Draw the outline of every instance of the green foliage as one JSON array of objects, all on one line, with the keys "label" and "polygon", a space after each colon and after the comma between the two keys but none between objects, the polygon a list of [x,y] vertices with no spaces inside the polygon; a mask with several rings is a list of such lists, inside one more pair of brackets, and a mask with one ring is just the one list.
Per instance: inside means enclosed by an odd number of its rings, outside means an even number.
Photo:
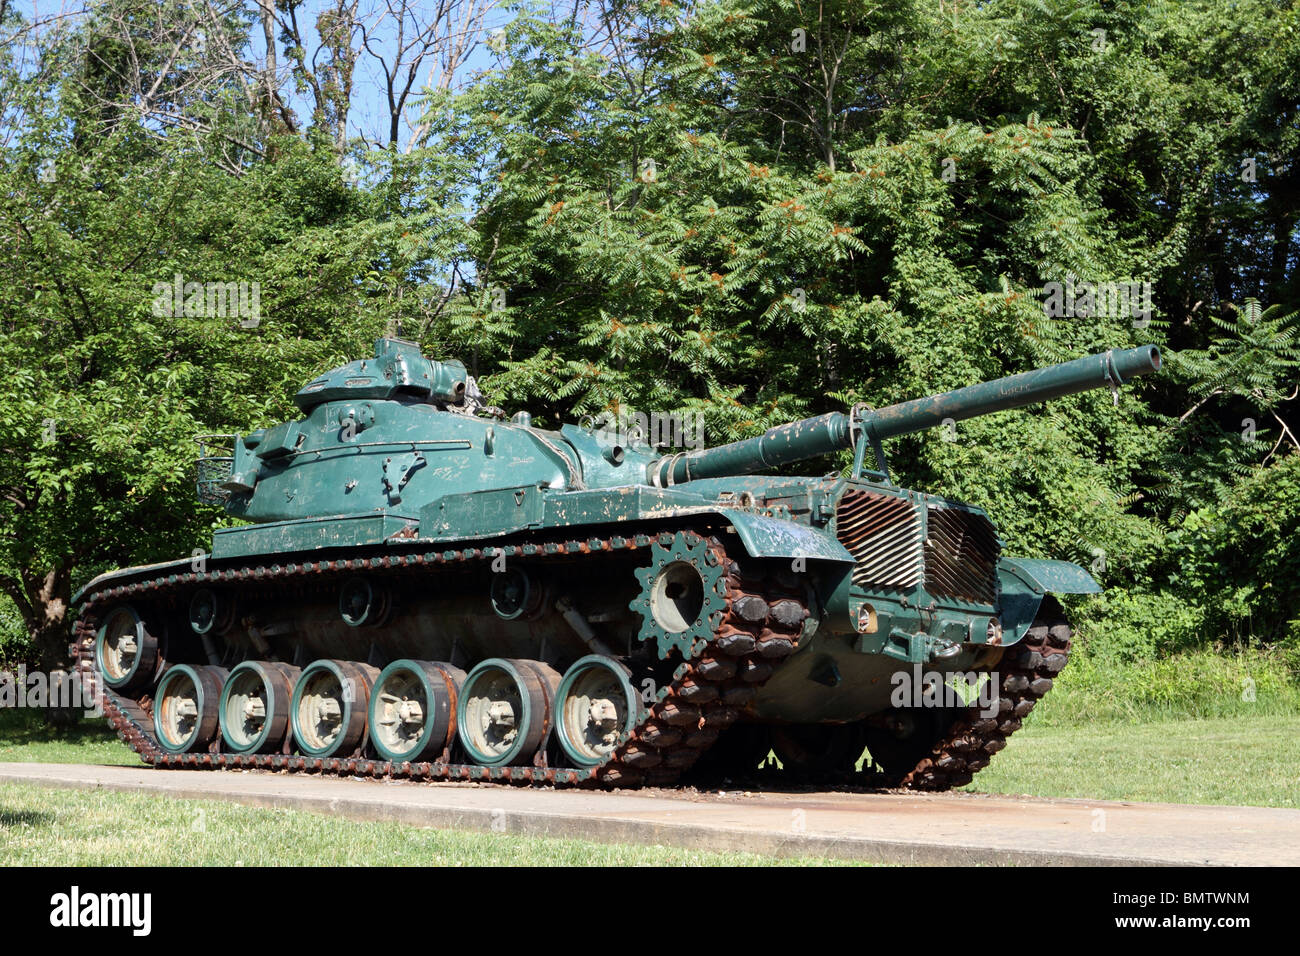
[{"label": "green foliage", "polygon": [[[957,122],[916,129],[895,140],[871,135],[845,144],[838,166],[810,162],[807,153],[771,151],[762,139],[716,134],[733,89],[718,92],[719,83],[761,82],[767,51],[733,48],[755,39],[752,18],[719,18],[707,9],[699,21],[671,31],[672,44],[653,31],[632,38],[639,75],[629,84],[617,62],[575,52],[555,30],[523,20],[513,63],[459,101],[455,124],[443,128],[444,147],[483,157],[475,221],[479,287],[504,290],[505,309],[488,308],[489,296],[467,297],[475,322],[444,329],[447,341],[473,330],[467,346],[495,370],[486,383],[504,401],[542,400],[553,415],[625,404],[665,409],[690,404],[708,413],[714,439],[724,440],[856,395],[888,400],[1007,371],[1009,367],[1128,337],[1119,328],[1047,328],[1030,290],[1061,261],[1094,273],[1106,258],[1107,235],[1083,237],[1081,224],[1091,217],[1073,188],[1087,155],[1074,135],[1029,120],[987,128]],[[943,158],[957,157],[964,184],[956,191],[943,182]],[[984,208],[1016,209],[1013,229]],[[732,48],[724,65],[705,50]],[[488,128],[493,150],[482,149]]]},{"label": "green foliage", "polygon": [[1300,650],[1300,453],[1292,452],[1268,467],[1260,467],[1235,485],[1226,499],[1191,513],[1171,537],[1170,584],[1187,600],[1203,604],[1209,634],[1222,634],[1241,641],[1282,641]]},{"label": "green foliage", "polygon": [[19,663],[30,659],[32,650],[28,630],[22,615],[8,597],[0,595],[0,670],[12,669]]},{"label": "green foliage", "polygon": [[[1233,633],[1267,590],[1284,622],[1300,616],[1291,589],[1260,580],[1274,573],[1296,577],[1283,545],[1261,570],[1226,531],[1193,546],[1181,525],[1190,513],[1234,501],[1243,482],[1281,466],[1286,404],[1298,383],[1293,342],[1296,179],[1287,173],[1298,142],[1287,123],[1300,47],[1294,8],[1252,1],[1230,15],[1208,2],[1112,8],[1086,0],[1005,0],[945,14],[915,2],[804,8],[726,0],[681,15],[673,6],[617,4],[622,42],[598,56],[560,26],[524,15],[509,28],[510,61],[451,104],[429,143],[473,166],[475,286],[436,327],[439,340],[473,353],[496,402],[526,404],[545,421],[613,407],[703,411],[711,443],[749,435],[780,421],[861,400],[883,404],[1103,349],[1156,340],[1170,363],[1162,379],[1125,389],[1117,410],[1105,395],[1087,395],[896,442],[890,454],[899,483],[940,491],[990,509],[1011,552],[1081,561],[1109,587],[1109,599],[1079,608],[1084,630],[1109,626],[1103,656],[1137,660]],[[1072,276],[1099,283],[1148,280],[1156,290],[1150,323],[1112,314],[1053,320],[1043,314],[1042,286]],[[1208,570],[1237,561],[1242,581],[1222,600]],[[1269,441],[1241,441],[1238,418],[1269,428]],[[1286,629],[1273,623],[1254,634],[1276,640]]]},{"label": "green foliage", "polygon": [[[894,479],[989,508],[1011,552],[1074,560],[1094,569],[1108,595],[1075,608],[1095,661],[1122,666],[1219,640],[1292,646],[1298,632],[1296,436],[1287,419],[1300,383],[1296,337],[1300,130],[1300,25],[1295,4],[1259,0],[1114,5],[1091,0],[1010,0],[938,6],[918,0],[795,6],[770,0],[715,0],[695,5],[619,0],[602,7],[603,46],[564,19],[525,6],[505,29],[503,55],[462,92],[426,91],[427,138],[405,154],[345,141],[347,96],[333,88],[306,130],[270,121],[229,76],[143,39],[130,57],[122,35],[90,20],[43,37],[28,65],[0,48],[0,93],[11,124],[0,152],[0,402],[0,583],[28,629],[54,647],[69,591],[99,569],[187,554],[221,517],[191,504],[192,434],[251,429],[292,414],[289,396],[314,372],[361,353],[376,334],[402,332],[437,356],[464,358],[494,404],[528,408],[542,425],[612,409],[702,413],[713,444],[857,401],[885,404],[1109,348],[1156,341],[1169,361],[1164,375],[1126,388],[1118,406],[1093,393],[894,442]],[[1151,282],[1154,310],[1148,325],[1117,314],[1048,318],[1044,284],[1073,278],[1095,283]],[[183,280],[260,283],[262,322],[253,330],[228,316],[159,314],[154,286]],[[138,120],[130,94],[137,77],[158,82],[159,102],[200,122],[192,129]],[[330,23],[327,78],[345,79],[347,38]],[[225,14],[221,29],[236,50],[253,25],[244,8]],[[145,15],[117,0],[101,12],[147,35]],[[298,82],[306,65],[285,51]]]},{"label": "green foliage", "polygon": [[1226,653],[1221,649],[1202,647],[1159,658],[1127,663],[1103,654],[1094,654],[1091,643],[1074,655],[1051,691],[1028,718],[1032,727],[1066,727],[1106,721],[1129,723],[1293,715],[1300,711],[1300,670],[1295,659],[1276,651],[1254,650]]},{"label": "green foliage", "polygon": [[1186,350],[1178,357],[1196,383],[1194,393],[1203,397],[1225,394],[1251,400],[1263,409],[1271,409],[1287,398],[1288,384],[1300,366],[1300,341],[1297,337],[1296,323],[1300,318],[1300,311],[1283,312],[1279,305],[1263,311],[1256,299],[1247,299],[1244,309],[1233,308],[1228,319],[1211,316],[1211,322],[1217,331],[1212,333],[1209,347],[1204,350]]},{"label": "green foliage", "polygon": [[1093,599],[1078,617],[1080,621],[1078,642],[1090,662],[1089,667],[1121,667],[1129,665],[1145,666],[1157,658],[1201,644],[1206,625],[1206,612],[1202,603],[1168,591],[1146,591],[1112,588],[1108,592]]},{"label": "green foliage", "polygon": [[[1,217],[8,227],[0,251],[7,280],[0,290],[6,335],[0,340],[0,398],[9,412],[0,423],[0,482],[5,533],[0,539],[0,569],[9,575],[11,596],[29,601],[66,600],[70,581],[102,568],[184,555],[205,539],[214,514],[193,507],[193,436],[205,431],[228,431],[288,413],[286,396],[321,365],[340,358],[383,329],[379,317],[357,310],[356,272],[383,238],[379,228],[347,211],[349,200],[332,165],[299,148],[272,167],[235,180],[182,149],[147,147],[125,132],[89,148],[50,184],[32,176],[33,155],[16,149],[3,159]],[[183,283],[257,283],[260,287],[260,325],[247,330],[235,314],[190,315],[158,305],[179,275]],[[105,532],[123,527],[141,529],[131,536]],[[312,206],[301,202],[309,192],[319,197]]]}]

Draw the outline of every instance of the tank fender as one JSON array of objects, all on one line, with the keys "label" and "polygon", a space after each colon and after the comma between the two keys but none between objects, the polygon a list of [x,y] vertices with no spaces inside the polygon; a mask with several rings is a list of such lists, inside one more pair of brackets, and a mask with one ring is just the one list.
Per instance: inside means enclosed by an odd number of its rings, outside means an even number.
[{"label": "tank fender", "polygon": [[717,509],[735,528],[738,536],[751,557],[801,558],[833,561],[853,565],[854,558],[832,533],[791,521],[732,509]]},{"label": "tank fender", "polygon": [[1004,558],[999,561],[998,572],[1001,595],[1000,611],[1003,630],[1003,646],[1011,645],[1022,639],[1032,624],[1045,593],[1093,594],[1101,592],[1101,587],[1084,568],[1066,561],[1019,558]]},{"label": "tank fender", "polygon": [[619,524],[634,526],[645,521],[720,516],[734,527],[749,556],[756,558],[800,558],[853,564],[854,559],[832,533],[786,519],[757,514],[740,508],[719,507],[715,501],[677,488],[659,489],[634,485],[613,488],[554,493],[531,485],[442,496],[420,510],[420,540],[443,541],[491,537],[529,528],[556,528]]},{"label": "tank fender", "polygon": [[1067,561],[1018,558],[1002,558],[999,563],[999,572],[1007,571],[1040,593],[1057,593],[1080,594],[1100,593],[1102,588],[1084,568]]}]

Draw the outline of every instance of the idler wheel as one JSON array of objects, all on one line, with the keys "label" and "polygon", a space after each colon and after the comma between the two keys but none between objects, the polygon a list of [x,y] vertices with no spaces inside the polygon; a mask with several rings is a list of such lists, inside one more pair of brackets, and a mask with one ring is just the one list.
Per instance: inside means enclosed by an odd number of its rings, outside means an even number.
[{"label": "idler wheel", "polygon": [[378,669],[360,663],[327,659],[315,661],[302,671],[294,689],[290,712],[294,741],[300,751],[309,757],[338,757],[350,755],[365,740],[369,697]]},{"label": "idler wheel", "polygon": [[134,608],[124,605],[111,610],[101,626],[96,636],[95,655],[97,668],[106,685],[117,692],[127,694],[143,688],[153,677],[158,658],[158,639],[149,629],[140,615]]},{"label": "idler wheel", "polygon": [[169,753],[184,753],[205,749],[216,737],[219,727],[219,704],[223,684],[228,674],[227,669],[213,666],[194,666],[181,664],[170,667],[163,676],[154,695],[154,726],[158,744]]},{"label": "idler wheel", "polygon": [[290,732],[290,711],[294,687],[301,673],[299,668],[276,662],[245,661],[230,672],[221,694],[220,709],[221,733],[227,750],[236,753],[272,753],[280,751]]},{"label": "idler wheel", "polygon": [[461,743],[470,759],[476,764],[496,767],[530,763],[535,753],[545,744],[552,725],[552,704],[560,676],[548,666],[539,662],[490,658],[475,666],[466,677],[457,705],[457,732]]},{"label": "idler wheel", "polygon": [[631,684],[629,669],[615,659],[601,655],[591,655],[579,659],[567,671],[557,693],[557,732],[563,752],[579,767],[594,766],[603,762],[630,733],[640,718],[640,697]]},{"label": "idler wheel", "polygon": [[439,756],[455,737],[458,690],[466,680],[465,671],[445,663],[402,659],[392,662],[380,673],[370,698],[369,716],[370,740],[381,757],[392,762],[421,761]]}]

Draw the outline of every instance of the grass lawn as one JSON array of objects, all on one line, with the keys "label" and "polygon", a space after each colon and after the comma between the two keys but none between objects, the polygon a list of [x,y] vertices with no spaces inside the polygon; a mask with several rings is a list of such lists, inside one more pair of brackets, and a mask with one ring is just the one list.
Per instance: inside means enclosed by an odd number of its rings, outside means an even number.
[{"label": "grass lawn", "polygon": [[[214,801],[175,800],[144,794],[72,790],[0,784],[0,865],[173,865],[178,864],[310,865],[326,858],[338,864],[491,865],[812,865],[844,862],[812,859],[785,861],[762,856],[427,829],[401,824],[359,823],[301,811],[255,809]],[[967,789],[974,792],[1135,801],[1300,807],[1300,716],[1259,715],[1247,717],[1038,726],[1031,720]],[[0,710],[0,760],[139,765],[137,758],[104,726],[88,720],[74,730],[51,734],[35,712]],[[123,831],[122,820],[133,820],[129,834]]]},{"label": "grass lawn", "polygon": [[104,719],[83,718],[77,726],[69,729],[52,729],[44,720],[40,711],[22,708],[0,708],[0,762],[36,762],[144,766],[138,756],[120,740]]},{"label": "grass lawn", "polygon": [[[335,865],[645,865],[649,866],[856,865],[851,861],[810,858],[785,860],[745,853],[715,853],[657,846],[621,845],[487,833],[437,830],[396,823],[363,823],[300,811],[252,808],[216,801],[176,800],[145,794],[48,788],[34,785],[0,784],[0,865],[318,865],[323,858]],[[144,766],[102,721],[86,720],[70,731],[51,732],[36,711],[0,709],[0,762],[47,762]],[[133,820],[134,836],[123,831],[122,820]]]},{"label": "grass lawn", "polygon": [[1183,720],[1142,723],[1098,723],[1072,727],[1025,725],[966,789],[975,792],[1153,802],[1300,807],[1300,716],[1260,716],[1225,719]]},{"label": "grass lawn", "polygon": [[95,790],[58,789],[18,784],[0,784],[0,865],[159,865],[244,865],[248,866],[339,865],[501,866],[506,865],[800,866],[859,865],[854,861],[808,858],[787,860],[745,853],[716,853],[658,846],[633,846],[488,833],[438,830],[395,823],[363,823],[302,811],[250,808],[218,801],[176,800],[155,795]]}]

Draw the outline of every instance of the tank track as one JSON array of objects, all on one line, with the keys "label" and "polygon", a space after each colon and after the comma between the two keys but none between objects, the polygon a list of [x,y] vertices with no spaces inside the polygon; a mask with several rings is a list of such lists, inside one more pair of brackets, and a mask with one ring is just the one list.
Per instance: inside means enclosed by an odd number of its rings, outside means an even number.
[{"label": "tank track", "polygon": [[[359,756],[323,758],[289,754],[227,754],[219,751],[220,736],[208,752],[175,754],[160,748],[153,733],[152,702],[147,695],[132,700],[101,685],[94,672],[94,643],[99,612],[119,600],[167,598],[196,585],[223,583],[273,587],[328,586],[357,571],[407,571],[473,561],[490,561],[502,552],[508,558],[544,559],[553,556],[647,549],[656,541],[671,544],[672,533],[583,539],[543,540],[497,547],[414,553],[390,553],[383,557],[277,564],[168,575],[110,587],[87,596],[71,648],[84,679],[89,678],[102,694],[105,715],[118,734],[146,763],[163,768],[210,769],[249,769],[419,780],[452,780],[571,786],[631,787],[672,785],[740,714],[776,665],[794,652],[808,614],[807,600],[802,591],[748,576],[728,554],[722,533],[684,529],[689,539],[707,541],[706,560],[725,569],[725,609],[710,642],[674,670],[671,681],[648,703],[646,716],[605,762],[594,768],[547,767],[544,745],[531,766],[489,767],[451,762],[447,752],[437,762],[399,763]],[[779,614],[768,609],[783,604]]]},{"label": "tank track", "polygon": [[1066,665],[1071,647],[1072,631],[1056,601],[1048,596],[1023,640],[1006,650],[994,673],[1000,674],[999,711],[995,717],[983,717],[978,707],[971,708],[957,716],[928,754],[900,779],[889,784],[915,790],[940,791],[963,786],[971,781],[975,773],[987,766],[994,754],[1005,748],[1008,737],[1021,727],[1023,719],[1052,687],[1054,678]]}]

